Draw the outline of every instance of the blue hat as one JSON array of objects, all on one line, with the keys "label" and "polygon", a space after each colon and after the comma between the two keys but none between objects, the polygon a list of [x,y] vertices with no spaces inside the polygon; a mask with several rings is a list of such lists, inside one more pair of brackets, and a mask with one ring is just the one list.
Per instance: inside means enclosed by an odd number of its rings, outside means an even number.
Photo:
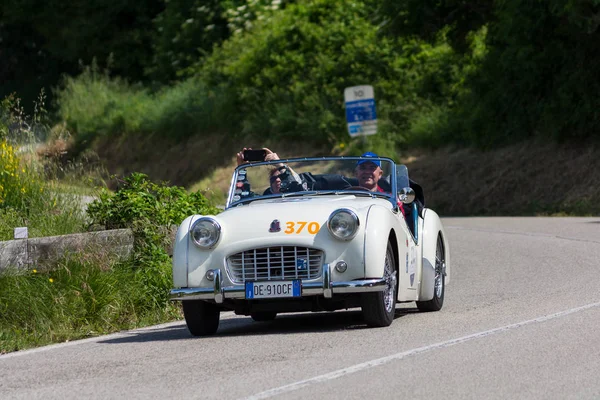
[{"label": "blue hat", "polygon": [[[380,160],[360,160],[357,162],[357,166],[367,162],[369,162],[373,163],[379,167],[381,167],[381,163]],[[362,155],[361,157],[377,158],[380,157],[376,154],[372,152],[367,152],[363,154]]]}]

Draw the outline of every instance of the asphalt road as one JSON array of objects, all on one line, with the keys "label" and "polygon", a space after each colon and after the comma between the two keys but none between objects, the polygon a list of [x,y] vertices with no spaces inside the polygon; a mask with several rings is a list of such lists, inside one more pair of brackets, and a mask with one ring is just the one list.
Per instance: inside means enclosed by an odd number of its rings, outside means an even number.
[{"label": "asphalt road", "polygon": [[0,399],[45,399],[120,398],[257,399],[261,398],[316,399],[408,398],[415,399],[600,399],[600,218],[455,218],[443,220],[450,240],[453,265],[452,281],[448,286],[443,310],[435,313],[419,313],[413,304],[398,305],[395,322],[389,328],[369,329],[364,326],[357,310],[329,313],[284,315],[271,322],[258,323],[246,318],[224,313],[218,335],[208,338],[192,338],[183,323],[175,323],[0,356]]}]

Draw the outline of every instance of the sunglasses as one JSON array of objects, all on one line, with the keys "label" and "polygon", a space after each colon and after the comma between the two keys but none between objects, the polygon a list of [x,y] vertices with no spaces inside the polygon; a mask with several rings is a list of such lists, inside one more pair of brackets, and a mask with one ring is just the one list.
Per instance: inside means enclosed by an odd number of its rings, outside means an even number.
[{"label": "sunglasses", "polygon": [[278,170],[280,173],[277,175],[272,175],[270,178],[270,184],[274,183],[277,179],[281,179],[281,181],[286,180],[289,174],[286,168],[283,166],[282,168],[281,166]]}]

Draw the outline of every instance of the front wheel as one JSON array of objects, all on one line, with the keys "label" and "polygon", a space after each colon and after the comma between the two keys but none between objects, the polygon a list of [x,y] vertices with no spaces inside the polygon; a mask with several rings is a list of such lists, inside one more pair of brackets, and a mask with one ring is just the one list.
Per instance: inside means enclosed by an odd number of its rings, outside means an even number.
[{"label": "front wheel", "polygon": [[416,301],[417,308],[421,311],[437,311],[441,310],[444,302],[445,288],[445,254],[443,242],[441,235],[438,235],[436,250],[435,272],[434,285],[434,298],[428,301]]},{"label": "front wheel", "polygon": [[200,300],[186,300],[182,302],[183,311],[188,329],[193,336],[206,336],[213,335],[217,330],[219,325],[220,311],[217,305]]},{"label": "front wheel", "polygon": [[397,275],[395,267],[395,262],[394,255],[391,243],[388,241],[384,266],[384,278],[386,282],[385,290],[380,292],[370,293],[363,294],[362,301],[362,311],[364,319],[368,326],[373,327],[383,327],[388,326],[393,322],[395,313],[395,308],[397,297]]}]

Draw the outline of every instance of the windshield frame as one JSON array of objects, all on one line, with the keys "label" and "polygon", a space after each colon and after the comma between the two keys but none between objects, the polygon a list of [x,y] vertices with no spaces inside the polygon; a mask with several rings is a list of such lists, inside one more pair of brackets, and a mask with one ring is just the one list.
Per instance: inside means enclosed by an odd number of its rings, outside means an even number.
[{"label": "windshield frame", "polygon": [[395,162],[391,158],[385,157],[336,156],[325,156],[323,157],[311,157],[289,158],[276,160],[257,162],[249,162],[238,165],[234,170],[232,176],[225,209],[238,206],[260,200],[281,198],[283,199],[303,196],[352,194],[357,195],[362,197],[367,196],[374,198],[384,198],[388,200],[395,206],[398,203],[396,199],[398,190],[396,179],[390,179],[391,193],[383,192],[368,192],[361,190],[311,190],[300,192],[277,193],[241,199],[233,202],[234,193],[240,170],[250,167],[257,167],[282,163],[307,162],[332,161],[340,160],[347,161],[370,160],[368,161],[377,160],[391,163],[390,177],[395,177],[397,167]]}]

